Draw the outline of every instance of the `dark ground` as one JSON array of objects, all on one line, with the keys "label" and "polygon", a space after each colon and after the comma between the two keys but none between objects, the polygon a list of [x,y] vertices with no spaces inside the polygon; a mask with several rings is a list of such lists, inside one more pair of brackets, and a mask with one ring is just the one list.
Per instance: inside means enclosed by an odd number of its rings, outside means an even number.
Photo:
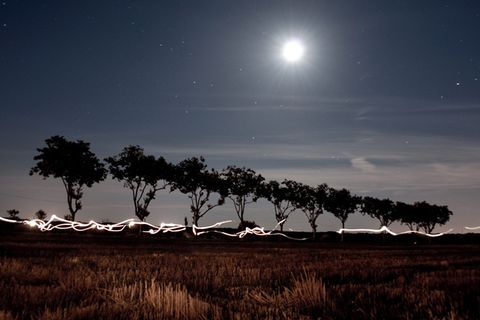
[{"label": "dark ground", "polygon": [[[181,234],[140,235],[134,229],[118,235],[98,231],[81,233],[68,231],[38,232],[21,225],[0,225],[0,319],[250,319],[480,319],[480,236],[475,234],[451,235],[432,239],[414,235],[393,237],[388,235],[347,234],[342,243],[337,233],[320,233],[314,241],[291,241],[281,237],[233,239],[214,234],[191,238]],[[299,238],[309,235],[297,233],[291,235]]]}]

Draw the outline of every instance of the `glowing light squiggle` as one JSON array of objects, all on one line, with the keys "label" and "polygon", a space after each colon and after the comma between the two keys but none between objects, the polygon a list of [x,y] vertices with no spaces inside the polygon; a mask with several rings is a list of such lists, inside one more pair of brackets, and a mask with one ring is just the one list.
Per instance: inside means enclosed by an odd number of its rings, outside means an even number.
[{"label": "glowing light squiggle", "polygon": [[122,231],[133,222],[133,219],[129,219],[118,223],[110,224],[101,224],[96,222],[92,220],[87,223],[72,221],[60,218],[54,215],[52,215],[50,219],[46,222],[38,219],[26,220],[22,222],[32,227],[36,227],[42,231],[50,231],[56,229],[61,230],[65,230],[72,229],[76,231],[82,232],[95,229],[98,230],[103,230],[111,232],[120,232]]},{"label": "glowing light squiggle", "polygon": [[101,224],[92,220],[87,223],[72,221],[60,218],[55,215],[52,215],[49,220],[45,221],[39,219],[23,220],[15,220],[3,218],[0,217],[1,221],[12,223],[19,223],[28,225],[31,227],[35,227],[42,231],[51,231],[56,229],[61,230],[66,230],[73,229],[71,230],[82,232],[90,230],[102,230],[110,232],[120,232],[125,230],[126,227],[131,228],[137,225],[141,226],[145,225],[150,227],[150,229],[142,232],[153,234],[160,232],[166,233],[167,232],[180,232],[187,229],[184,225],[169,223],[163,223],[159,226],[158,226],[145,222],[134,221],[134,219],[129,219],[116,223]]},{"label": "glowing light squiggle", "polygon": [[140,225],[142,226],[144,225],[150,227],[150,229],[146,231],[142,231],[150,234],[156,234],[160,232],[164,233],[173,232],[181,232],[186,230],[186,226],[184,225],[172,223],[162,223],[158,226],[149,223],[143,222],[135,222],[135,221],[129,226],[132,227],[136,225]]},{"label": "glowing light squiggle", "polygon": [[[33,228],[35,227],[42,231],[63,230],[72,230],[80,232],[91,230],[101,230],[111,232],[123,232],[127,227],[130,228],[137,226],[147,226],[148,230],[141,231],[150,234],[177,232],[181,232],[187,229],[186,225],[171,223],[161,223],[159,226],[145,222],[137,221],[133,219],[129,219],[116,223],[110,223],[104,224],[96,222],[92,220],[87,223],[72,221],[60,218],[53,214],[46,222],[40,219],[22,220],[17,220],[0,217],[0,221],[28,225]],[[230,233],[218,230],[211,230],[233,221],[227,220],[209,226],[201,227],[193,225],[192,231],[195,236],[210,233],[216,233],[231,237],[243,238],[249,234],[262,237],[269,236],[281,236],[293,240],[306,240],[309,238],[296,238],[288,236],[275,230],[286,220],[280,221],[272,230],[267,231],[262,227],[247,228],[244,230],[234,233]],[[453,231],[453,228],[441,233],[431,234],[418,231],[407,231],[396,233],[385,226],[379,229],[350,229],[344,228],[337,231],[338,234],[347,233],[357,233],[361,232],[378,234],[385,232],[393,236],[408,234],[418,234],[430,237],[439,237],[444,235]],[[468,230],[479,230],[480,226],[476,227],[464,227]]]},{"label": "glowing light squiggle", "polygon": [[479,230],[480,228],[480,226],[476,226],[478,227],[465,227],[465,229],[470,230]]},{"label": "glowing light squiggle", "polygon": [[[152,234],[174,232],[181,232],[187,229],[185,225],[172,223],[161,223],[159,226],[145,222],[137,221],[133,219],[129,219],[116,223],[112,223],[104,224],[96,222],[92,220],[87,223],[72,221],[60,218],[53,214],[47,221],[38,219],[24,220],[17,220],[4,218],[0,217],[0,221],[11,223],[24,224],[33,228],[37,228],[43,232],[55,230],[72,230],[80,232],[91,230],[101,230],[111,232],[123,232],[127,227],[130,228],[137,226],[147,226],[149,229],[141,232]],[[210,233],[218,233],[226,236],[242,238],[249,234],[260,236],[282,236],[294,240],[306,240],[307,238],[300,239],[291,237],[279,232],[273,233],[278,226],[285,221],[280,221],[272,231],[265,231],[264,227],[246,228],[245,230],[234,233],[228,233],[223,231],[211,230],[233,221],[227,220],[209,226],[199,227],[193,224],[192,231],[195,236]]]},{"label": "glowing light squiggle", "polygon": [[388,227],[384,226],[382,228],[378,229],[349,229],[345,228],[341,229],[337,232],[341,234],[344,233],[354,233],[359,232],[374,233],[378,234],[381,233],[386,232],[393,236],[396,236],[406,234],[418,234],[423,235],[429,237],[439,237],[444,235],[453,231],[453,229],[450,229],[446,231],[441,233],[431,234],[419,231],[416,231],[410,230],[402,232],[396,233],[391,230]]},{"label": "glowing light squiggle", "polygon": [[[251,234],[257,236],[282,236],[289,239],[294,240],[306,240],[309,238],[297,238],[291,237],[279,232],[273,233],[285,220],[281,220],[271,231],[267,231],[262,227],[258,227],[250,228],[248,227],[244,230],[237,232],[233,234],[221,231],[214,230],[202,231],[199,232],[195,229],[205,229],[193,226],[193,231],[195,235],[198,235],[206,233],[217,233],[222,234],[226,236],[233,237],[244,238],[246,235]],[[226,221],[218,223],[218,225],[231,222],[232,221]]]},{"label": "glowing light squiggle", "polygon": [[230,223],[233,221],[231,220],[225,220],[227,221],[218,222],[213,225],[206,227],[199,227],[195,225],[192,226],[192,231],[195,236],[203,234],[210,232],[211,232],[211,230],[207,231],[196,231],[199,230],[206,230],[218,227],[224,224]]}]

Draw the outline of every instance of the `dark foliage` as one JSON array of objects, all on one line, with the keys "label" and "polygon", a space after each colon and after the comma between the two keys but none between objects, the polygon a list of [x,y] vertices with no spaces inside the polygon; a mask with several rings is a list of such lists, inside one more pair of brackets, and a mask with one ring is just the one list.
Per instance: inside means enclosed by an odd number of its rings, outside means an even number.
[{"label": "dark foliage", "polygon": [[342,228],[345,228],[345,224],[350,214],[354,213],[358,209],[361,204],[361,197],[356,196],[351,194],[349,190],[344,189],[338,190],[333,188],[329,188],[327,192],[327,198],[324,206],[325,210],[333,214],[337,218],[341,221]]},{"label": "dark foliage", "polygon": [[277,221],[280,225],[280,231],[284,231],[283,230],[284,225],[290,214],[294,212],[297,208],[294,203],[300,192],[300,184],[295,181],[289,180],[285,180],[280,183],[276,181],[270,181],[267,183],[262,185],[260,189],[260,196],[269,200],[273,205],[274,209],[275,217]]},{"label": "dark foliage", "polygon": [[221,175],[225,184],[226,195],[231,200],[234,205],[235,210],[241,224],[244,222],[244,214],[246,205],[257,201],[260,195],[261,186],[264,179],[261,175],[256,173],[253,169],[241,168],[233,166],[229,166],[225,169],[224,169]]},{"label": "dark foliage", "polygon": [[90,187],[94,184],[104,180],[107,172],[104,166],[90,149],[90,144],[81,140],[75,141],[68,141],[62,136],[57,135],[46,139],[46,147],[38,149],[39,154],[33,158],[38,162],[30,171],[30,175],[37,174],[41,175],[43,178],[52,177],[61,179],[67,194],[67,198],[68,208],[73,220],[75,220],[75,215],[82,207],[81,199],[83,195],[83,187]]},{"label": "dark foliage", "polygon": [[452,213],[447,206],[443,206],[433,205],[423,201],[421,202],[416,202],[413,206],[416,213],[417,218],[416,222],[419,228],[423,230],[426,233],[431,233],[434,229],[436,225],[442,225],[446,224],[449,220]]},{"label": "dark foliage", "polygon": [[43,220],[47,217],[47,213],[43,210],[42,209],[38,210],[35,214],[35,218],[42,220]]},{"label": "dark foliage", "polygon": [[315,223],[320,215],[323,214],[325,204],[327,200],[328,185],[322,184],[314,188],[307,185],[298,184],[298,194],[294,202],[295,206],[300,209],[304,212],[310,225],[312,229],[312,237],[315,238],[316,233],[318,225]]},{"label": "dark foliage", "polygon": [[145,155],[143,150],[140,146],[132,146],[125,147],[119,155],[104,159],[109,165],[109,170],[114,179],[124,182],[124,186],[131,190],[134,204],[134,211],[136,216],[143,222],[149,214],[148,207],[150,203],[155,197],[157,191],[162,190],[166,188],[172,175],[172,165],[168,163],[163,157],[156,158],[151,155]]},{"label": "dark foliage", "polygon": [[8,215],[9,218],[14,219],[18,219],[19,217],[19,210],[15,209],[10,209],[6,211]]},{"label": "dark foliage", "polygon": [[364,197],[361,206],[361,212],[368,215],[373,218],[379,220],[380,224],[380,227],[386,226],[387,227],[391,225],[395,221],[398,219],[397,213],[399,212],[395,209],[395,205],[393,201],[389,199],[379,199],[371,197]]},{"label": "dark foliage", "polygon": [[[171,178],[171,186],[172,190],[178,190],[187,195],[191,203],[190,209],[192,213],[192,224],[198,226],[198,220],[215,207],[223,205],[225,201],[225,196],[226,190],[223,188],[224,184],[216,170],[208,170],[203,157],[198,158],[193,157],[184,160],[175,166],[174,173]],[[219,193],[216,203],[211,203],[210,200],[212,193]]]}]

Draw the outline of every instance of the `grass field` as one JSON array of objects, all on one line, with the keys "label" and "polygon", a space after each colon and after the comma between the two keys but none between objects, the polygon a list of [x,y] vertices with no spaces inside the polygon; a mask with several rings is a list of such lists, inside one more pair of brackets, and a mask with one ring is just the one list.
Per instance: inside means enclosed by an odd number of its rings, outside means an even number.
[{"label": "grass field", "polygon": [[97,234],[3,232],[0,239],[0,319],[448,319],[480,319],[480,245],[412,244],[371,244],[306,242],[234,240],[170,239],[160,237],[112,236]]}]

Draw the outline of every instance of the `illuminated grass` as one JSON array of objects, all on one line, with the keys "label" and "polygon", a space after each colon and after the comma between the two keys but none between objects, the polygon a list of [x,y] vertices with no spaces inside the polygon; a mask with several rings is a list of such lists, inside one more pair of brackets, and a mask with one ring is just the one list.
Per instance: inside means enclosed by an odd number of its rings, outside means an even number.
[{"label": "illuminated grass", "polygon": [[166,243],[137,239],[125,239],[114,245],[94,237],[80,243],[72,239],[61,242],[62,235],[53,236],[47,243],[43,233],[28,239],[0,243],[0,319],[320,319],[480,319],[480,246],[417,246],[394,247],[323,245],[316,243],[273,243],[240,241],[228,242],[171,241]]}]

